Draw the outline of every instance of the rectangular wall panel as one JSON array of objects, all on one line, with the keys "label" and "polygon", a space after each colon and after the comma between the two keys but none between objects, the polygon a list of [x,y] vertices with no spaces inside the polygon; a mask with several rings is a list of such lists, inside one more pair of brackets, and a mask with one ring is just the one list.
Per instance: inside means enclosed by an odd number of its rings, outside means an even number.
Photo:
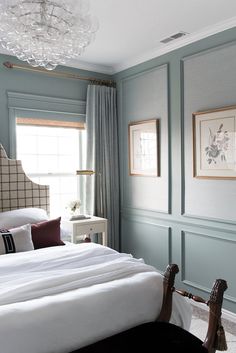
[{"label": "rectangular wall panel", "polygon": [[[145,71],[137,75],[128,77],[122,81],[122,121],[123,137],[121,163],[123,179],[122,191],[123,197],[123,206],[142,209],[151,210],[168,213],[169,209],[169,202],[168,187],[169,183],[168,144],[168,84],[167,65],[163,65],[152,70]],[[129,176],[128,137],[128,123],[133,122],[151,119],[159,119],[160,125],[160,177],[140,176]]]},{"label": "rectangular wall panel", "polygon": [[122,251],[130,253],[134,256],[144,258],[145,262],[154,266],[161,271],[165,271],[166,267],[171,261],[171,232],[170,227],[165,226],[146,222],[137,220],[139,218],[133,219],[129,219],[128,217],[124,217],[122,223]]},{"label": "rectangular wall panel", "polygon": [[182,280],[184,283],[202,290],[210,291],[213,283],[218,278],[225,279],[228,283],[228,289],[225,295],[228,299],[236,303],[236,290],[235,273],[234,268],[235,268],[236,240],[229,236],[220,233],[216,235],[210,231],[202,233],[191,231],[182,231],[182,255],[181,272]]},{"label": "rectangular wall panel", "polygon": [[236,98],[235,94],[236,88],[236,44],[231,44],[185,58],[183,62],[184,84],[183,91],[184,97],[184,160],[185,168],[184,172],[185,186],[184,212],[188,215],[227,221],[236,223],[236,207],[234,207],[236,195],[236,180],[212,179],[198,179],[193,176],[193,144],[192,113],[202,111],[223,107],[231,105],[236,105]]}]

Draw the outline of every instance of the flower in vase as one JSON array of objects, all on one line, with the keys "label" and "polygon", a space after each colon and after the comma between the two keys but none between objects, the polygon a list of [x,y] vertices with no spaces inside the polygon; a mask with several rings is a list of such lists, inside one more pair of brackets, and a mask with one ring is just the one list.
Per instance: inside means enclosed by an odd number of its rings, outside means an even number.
[{"label": "flower in vase", "polygon": [[67,206],[67,209],[69,209],[71,213],[75,213],[80,207],[81,205],[81,201],[79,200],[73,200],[69,202]]}]

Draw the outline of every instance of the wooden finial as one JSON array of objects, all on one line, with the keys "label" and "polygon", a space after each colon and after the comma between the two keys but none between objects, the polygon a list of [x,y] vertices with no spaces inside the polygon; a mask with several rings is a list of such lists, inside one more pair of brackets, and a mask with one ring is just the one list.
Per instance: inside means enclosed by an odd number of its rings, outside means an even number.
[{"label": "wooden finial", "polygon": [[171,316],[172,308],[172,296],[174,289],[174,283],[176,274],[180,271],[177,264],[171,264],[169,265],[168,265],[164,274],[163,283],[163,294],[162,305],[160,313],[158,317],[157,316],[157,321],[162,321],[169,322]]},{"label": "wooden finial", "polygon": [[13,64],[9,62],[4,62],[3,65],[8,68],[11,69],[13,68]]}]

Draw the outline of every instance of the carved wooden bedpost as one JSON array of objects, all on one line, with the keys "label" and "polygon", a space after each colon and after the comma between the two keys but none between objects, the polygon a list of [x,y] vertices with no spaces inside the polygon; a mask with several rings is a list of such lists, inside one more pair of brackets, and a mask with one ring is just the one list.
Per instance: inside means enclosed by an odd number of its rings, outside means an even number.
[{"label": "carved wooden bedpost", "polygon": [[217,279],[214,284],[211,293],[210,298],[208,302],[209,310],[209,318],[208,322],[209,322],[207,334],[204,342],[203,346],[207,348],[209,353],[215,353],[216,350],[221,350],[219,351],[227,350],[227,346],[226,344],[223,326],[221,324],[221,311],[223,300],[224,291],[227,289],[227,282],[222,279]]},{"label": "carved wooden bedpost", "polygon": [[212,289],[209,300],[208,301],[199,296],[194,295],[184,290],[180,290],[173,288],[173,291],[183,296],[193,300],[197,302],[208,305],[209,309],[208,327],[206,337],[203,343],[203,346],[208,349],[208,353],[215,353],[216,350],[223,351],[227,350],[227,346],[223,327],[221,323],[221,311],[223,300],[224,291],[227,289],[227,282],[222,279],[217,279],[214,283]]},{"label": "carved wooden bedpost", "polygon": [[179,270],[178,266],[175,264],[172,264],[168,265],[164,274],[163,285],[163,296],[162,307],[159,315],[156,321],[162,321],[169,322],[171,316],[172,308],[172,300],[174,285],[175,277]]}]

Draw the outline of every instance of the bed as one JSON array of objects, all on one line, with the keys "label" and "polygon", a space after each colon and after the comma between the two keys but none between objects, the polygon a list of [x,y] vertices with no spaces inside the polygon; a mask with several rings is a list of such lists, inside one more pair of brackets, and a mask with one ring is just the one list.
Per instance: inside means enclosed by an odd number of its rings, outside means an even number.
[{"label": "bed", "polygon": [[[157,320],[168,321],[175,326],[187,331],[190,326],[192,311],[189,302],[183,297],[174,292],[174,277],[177,272],[176,265],[168,266],[164,275],[155,268],[147,264],[141,259],[134,258],[131,254],[120,253],[108,247],[95,243],[73,244],[62,240],[61,236],[60,217],[56,219],[49,219],[49,188],[32,183],[24,173],[20,161],[8,159],[4,148],[0,145],[0,298],[0,340],[2,353],[56,353],[87,352],[100,352],[111,351],[110,342],[106,347],[94,345],[115,336],[115,344],[118,348],[117,339],[125,342],[123,334],[127,332],[130,341],[130,333],[134,329],[142,327]],[[120,350],[125,351],[124,347]]]}]

